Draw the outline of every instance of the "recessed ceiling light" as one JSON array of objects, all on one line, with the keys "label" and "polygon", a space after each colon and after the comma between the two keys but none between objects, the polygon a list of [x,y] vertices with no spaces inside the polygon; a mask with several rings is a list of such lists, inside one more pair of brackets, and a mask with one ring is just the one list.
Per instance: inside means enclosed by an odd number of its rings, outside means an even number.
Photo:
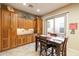
[{"label": "recessed ceiling light", "polygon": [[23,3],[23,5],[26,5],[26,3]]},{"label": "recessed ceiling light", "polygon": [[38,12],[40,12],[40,9],[35,10]]}]

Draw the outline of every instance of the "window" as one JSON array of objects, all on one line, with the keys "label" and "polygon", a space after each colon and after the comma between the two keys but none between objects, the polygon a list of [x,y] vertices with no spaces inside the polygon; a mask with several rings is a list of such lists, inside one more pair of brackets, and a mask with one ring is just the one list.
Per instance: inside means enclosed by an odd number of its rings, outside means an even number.
[{"label": "window", "polygon": [[54,23],[54,19],[49,19],[51,20],[47,20],[47,32],[54,32],[54,29],[53,31],[54,27],[53,25]]},{"label": "window", "polygon": [[59,18],[55,18],[55,32],[58,33],[64,33],[64,17],[57,17]]},{"label": "window", "polygon": [[59,15],[47,20],[46,21],[46,33],[51,32],[56,33],[60,36],[65,36],[65,25],[66,21],[65,23],[66,18],[66,14],[64,15]]}]

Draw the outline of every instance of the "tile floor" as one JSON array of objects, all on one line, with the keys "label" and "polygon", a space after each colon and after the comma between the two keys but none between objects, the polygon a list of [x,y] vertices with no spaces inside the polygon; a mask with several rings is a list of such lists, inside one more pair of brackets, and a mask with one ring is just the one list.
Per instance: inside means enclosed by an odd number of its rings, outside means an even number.
[{"label": "tile floor", "polygon": [[[39,56],[39,52],[35,52],[35,43],[30,43],[32,44],[29,44],[22,46],[12,49],[2,52],[0,52],[0,56]],[[67,54],[69,56],[78,56],[79,54],[79,53],[73,52],[72,50],[68,49]]]}]

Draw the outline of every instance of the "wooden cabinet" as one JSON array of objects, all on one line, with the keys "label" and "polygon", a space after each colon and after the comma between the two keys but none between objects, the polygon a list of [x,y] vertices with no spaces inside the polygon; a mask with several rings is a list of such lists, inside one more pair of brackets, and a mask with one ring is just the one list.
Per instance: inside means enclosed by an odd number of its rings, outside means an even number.
[{"label": "wooden cabinet", "polygon": [[33,38],[33,34],[22,35],[18,35],[17,37],[17,28],[21,28],[28,29],[34,28],[34,20],[26,20],[23,18],[18,17],[16,13],[15,15],[15,13],[8,10],[7,11],[7,7],[5,10],[5,6],[3,9],[1,6],[0,13],[0,51],[1,51],[13,48],[17,46],[19,46],[25,44],[30,43],[34,41]]},{"label": "wooden cabinet", "polygon": [[0,10],[0,52],[1,50],[1,8]]},{"label": "wooden cabinet", "polygon": [[33,38],[33,42],[35,42],[35,37],[36,35],[34,33]]},{"label": "wooden cabinet", "polygon": [[22,45],[22,37],[21,36],[17,36],[16,41],[17,46]]},{"label": "wooden cabinet", "polygon": [[18,17],[17,22],[18,28],[24,28],[25,26],[25,19],[23,18]]},{"label": "wooden cabinet", "polygon": [[42,34],[42,19],[39,17],[37,17],[37,33]]},{"label": "wooden cabinet", "polygon": [[34,20],[28,20],[29,24],[29,28],[34,28]]},{"label": "wooden cabinet", "polygon": [[29,43],[33,42],[33,35],[32,34],[28,34],[27,37],[27,43]]},{"label": "wooden cabinet", "polygon": [[26,19],[25,22],[25,28],[27,29],[34,28],[34,20],[32,20]]},{"label": "wooden cabinet", "polygon": [[23,37],[22,43],[25,44],[27,43],[27,38],[25,34]]},{"label": "wooden cabinet", "polygon": [[33,42],[33,34],[29,34],[25,35],[18,35],[16,41],[17,39],[16,44],[17,42],[17,46],[29,43]]},{"label": "wooden cabinet", "polygon": [[16,41],[17,39],[16,44],[17,42],[17,46],[22,45],[27,43],[27,39],[26,35],[18,35]]},{"label": "wooden cabinet", "polygon": [[11,25],[10,23],[11,27],[10,35],[11,33],[10,40],[11,38],[10,42],[11,48],[16,47],[16,36],[17,32],[16,34],[17,29],[16,31],[17,27],[17,14],[13,13],[11,13]]},{"label": "wooden cabinet", "polygon": [[37,31],[37,22],[35,18],[34,20],[34,33],[38,32]]},{"label": "wooden cabinet", "polygon": [[2,44],[2,50],[5,50],[10,48],[10,12],[6,10],[2,10],[2,28],[1,26],[2,30],[2,35],[1,33],[2,38],[1,36],[2,42],[1,40]]}]

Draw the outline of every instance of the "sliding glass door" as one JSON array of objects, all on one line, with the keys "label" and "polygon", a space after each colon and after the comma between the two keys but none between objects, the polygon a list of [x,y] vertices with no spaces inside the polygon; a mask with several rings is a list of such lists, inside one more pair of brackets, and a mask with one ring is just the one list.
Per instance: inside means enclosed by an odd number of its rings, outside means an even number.
[{"label": "sliding glass door", "polygon": [[54,32],[54,19],[51,19],[47,20],[47,24],[46,22],[47,26],[47,33],[50,32]]},{"label": "sliding glass door", "polygon": [[55,18],[55,33],[56,33],[60,36],[64,36],[65,34],[65,18],[66,17],[63,16]]},{"label": "sliding glass door", "polygon": [[62,15],[60,16],[59,16],[46,20],[46,33],[50,32],[55,33],[59,34],[57,35],[60,36],[65,36],[65,31],[66,27],[65,29],[66,20],[65,22],[66,18],[66,15]]}]

